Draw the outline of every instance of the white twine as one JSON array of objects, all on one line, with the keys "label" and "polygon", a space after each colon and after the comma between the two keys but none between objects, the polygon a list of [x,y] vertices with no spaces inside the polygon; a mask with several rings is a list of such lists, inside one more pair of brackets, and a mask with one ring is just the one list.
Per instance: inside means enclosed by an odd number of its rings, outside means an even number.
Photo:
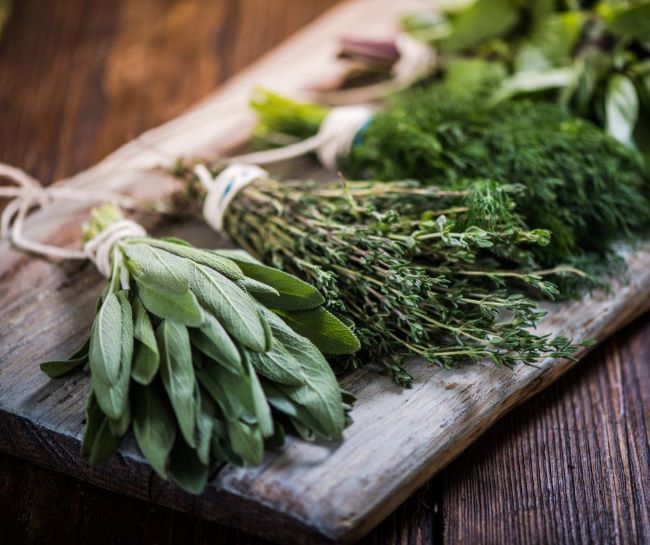
[{"label": "white twine", "polygon": [[373,112],[371,108],[364,106],[347,106],[342,107],[332,108],[324,120],[317,134],[298,143],[279,148],[250,153],[233,157],[228,160],[232,163],[255,164],[261,165],[274,163],[298,157],[314,151],[324,167],[335,171],[339,159],[348,155],[356,136],[361,128],[371,119]]},{"label": "white twine", "polygon": [[261,168],[254,165],[235,163],[226,168],[214,178],[204,164],[195,165],[194,172],[207,191],[207,195],[204,202],[202,211],[204,219],[215,231],[219,232],[223,231],[223,220],[226,209],[238,192],[254,181],[268,177],[268,172]]},{"label": "white twine", "polygon": [[90,259],[104,276],[110,276],[110,255],[112,246],[119,240],[133,236],[143,236],[147,234],[142,227],[129,220],[124,220],[111,225],[84,246],[83,250],[70,249],[41,243],[27,238],[23,231],[25,219],[34,208],[43,208],[57,198],[87,202],[96,202],[111,201],[130,208],[134,207],[134,200],[110,191],[59,187],[54,186],[44,187],[35,179],[20,169],[0,162],[0,176],[14,183],[15,187],[0,187],[0,197],[8,197],[12,199],[7,205],[0,216],[0,238],[10,237],[13,244],[19,249],[48,257],[67,259]]},{"label": "white twine", "polygon": [[[145,229],[137,223],[128,219],[123,219],[109,225],[84,245],[83,252],[85,258],[89,259],[103,276],[109,277],[111,273],[111,256],[114,245],[120,241],[129,238],[145,237],[146,233]],[[122,275],[121,282],[124,289],[128,289],[128,275],[124,267],[119,267]],[[117,252],[116,257],[119,262],[116,266],[121,265],[123,258],[121,252]]]},{"label": "white twine", "polygon": [[409,33],[399,33],[395,40],[395,45],[399,53],[399,57],[392,69],[393,81],[401,87],[406,87],[417,81],[432,72],[436,65],[437,59],[435,50],[427,44],[414,38]]},{"label": "white twine", "polygon": [[395,45],[399,55],[391,70],[392,79],[354,88],[323,91],[320,96],[329,103],[338,105],[371,102],[379,100],[391,93],[408,87],[429,74],[434,70],[437,62],[436,51],[424,42],[417,40],[407,33],[399,33],[395,39]]}]

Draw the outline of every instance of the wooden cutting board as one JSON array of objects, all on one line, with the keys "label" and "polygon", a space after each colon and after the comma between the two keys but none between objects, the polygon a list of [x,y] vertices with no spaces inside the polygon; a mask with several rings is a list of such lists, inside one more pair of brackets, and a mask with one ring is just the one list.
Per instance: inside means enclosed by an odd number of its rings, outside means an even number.
[{"label": "wooden cutting board", "polygon": [[[574,364],[569,361],[545,361],[538,367],[518,367],[514,372],[485,364],[447,372],[415,361],[409,368],[416,378],[414,388],[405,391],[367,369],[346,377],[343,385],[359,397],[352,424],[340,445],[313,445],[291,440],[282,451],[268,456],[262,466],[245,470],[224,465],[201,497],[190,496],[153,475],[130,439],[125,442],[119,455],[103,466],[91,468],[79,455],[87,377],[82,374],[50,382],[38,369],[39,361],[68,355],[88,333],[103,280],[88,264],[77,262],[54,263],[13,250],[6,241],[0,241],[0,449],[106,488],[240,527],[283,543],[353,540],[362,536],[424,482],[456,456],[505,412],[555,380]],[[245,141],[254,120],[245,103],[255,84],[298,96],[330,74],[338,37],[347,33],[381,37],[394,33],[398,14],[421,3],[416,0],[353,0],[335,8],[182,117],[149,132],[119,150],[95,167],[60,183],[127,191],[143,198],[160,196],[173,186],[167,176],[150,169],[179,156],[215,156]],[[579,338],[591,337],[600,340],[650,308],[650,252],[639,249],[627,253],[628,274],[616,282],[610,294],[596,293],[580,302],[551,307],[541,329]],[[79,226],[88,211],[69,203],[55,203],[28,220],[28,236],[53,243],[79,245]],[[197,244],[214,247],[226,242],[198,224],[167,225],[151,217],[138,217],[156,234],[172,232]],[[305,161],[289,167],[291,173],[303,176],[316,174]]]}]

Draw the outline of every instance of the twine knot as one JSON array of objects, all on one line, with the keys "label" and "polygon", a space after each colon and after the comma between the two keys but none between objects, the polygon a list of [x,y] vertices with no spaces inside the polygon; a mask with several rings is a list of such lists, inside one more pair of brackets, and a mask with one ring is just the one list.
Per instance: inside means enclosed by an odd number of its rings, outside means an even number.
[{"label": "twine knot", "polygon": [[[84,244],[83,251],[84,258],[88,258],[96,267],[103,276],[109,277],[111,273],[111,256],[113,248],[119,241],[128,238],[132,238],[145,237],[147,233],[141,225],[129,219],[123,219],[109,225],[94,237]],[[121,262],[123,258],[121,253],[116,253],[116,258]],[[120,266],[120,270],[124,269]]]},{"label": "twine knot", "polygon": [[202,211],[205,221],[216,231],[220,233],[223,229],[223,220],[226,209],[238,192],[254,181],[268,177],[268,172],[261,168],[254,165],[234,163],[227,167],[214,178],[204,164],[195,165],[194,172],[199,180],[205,188],[207,192]]}]

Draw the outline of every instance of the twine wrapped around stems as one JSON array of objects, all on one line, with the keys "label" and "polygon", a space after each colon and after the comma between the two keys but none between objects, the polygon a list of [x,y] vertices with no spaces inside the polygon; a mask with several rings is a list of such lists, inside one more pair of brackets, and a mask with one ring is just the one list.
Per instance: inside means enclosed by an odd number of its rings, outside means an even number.
[{"label": "twine wrapped around stems", "polygon": [[24,234],[24,223],[30,212],[36,209],[41,209],[57,199],[64,199],[85,202],[96,202],[111,201],[128,208],[135,208],[135,202],[130,198],[107,190],[83,189],[58,186],[43,187],[40,182],[22,170],[4,163],[0,163],[0,177],[12,182],[14,186],[0,186],[0,197],[6,197],[11,199],[0,216],[0,238],[10,238],[14,246],[22,250],[47,257],[61,259],[90,260],[105,277],[110,275],[110,258],[113,245],[123,238],[146,236],[144,228],[132,220],[123,220],[112,225],[85,244],[82,250],[64,248],[32,240]]}]

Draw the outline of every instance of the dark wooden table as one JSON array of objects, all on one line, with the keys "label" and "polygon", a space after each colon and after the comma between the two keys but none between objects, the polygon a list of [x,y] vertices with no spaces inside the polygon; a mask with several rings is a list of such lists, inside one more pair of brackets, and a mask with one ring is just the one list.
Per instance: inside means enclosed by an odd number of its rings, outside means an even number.
[{"label": "dark wooden table", "polygon": [[[0,160],[22,167],[46,183],[84,169],[146,129],[174,117],[214,89],[219,84],[337,1],[333,0],[58,0],[18,0],[0,46]],[[363,542],[368,544],[487,543],[650,543],[650,316],[645,316],[608,341],[559,382],[504,418],[458,459],[412,497]],[[213,523],[108,492],[0,453],[0,544],[61,543],[68,545],[92,543],[239,543],[260,544],[264,541]]]}]

